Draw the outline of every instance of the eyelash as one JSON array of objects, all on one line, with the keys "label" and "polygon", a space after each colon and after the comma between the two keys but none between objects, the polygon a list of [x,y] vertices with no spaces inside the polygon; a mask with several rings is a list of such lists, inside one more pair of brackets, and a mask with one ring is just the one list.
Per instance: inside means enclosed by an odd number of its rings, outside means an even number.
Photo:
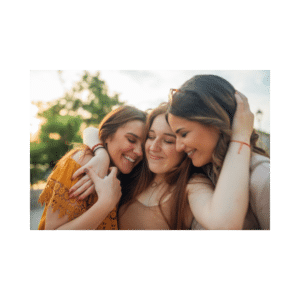
[{"label": "eyelash", "polygon": [[182,133],[181,136],[183,138],[185,138],[187,134],[188,133]]},{"label": "eyelash", "polygon": [[128,141],[133,144],[137,142],[134,140],[132,140],[128,138]]},{"label": "eyelash", "polygon": [[[165,143],[170,144],[175,144],[173,143],[175,142],[171,141],[164,140]],[[155,139],[155,137],[149,136],[148,135],[148,139],[153,140]]]},{"label": "eyelash", "polygon": [[174,142],[173,141],[169,141],[166,140],[164,141],[168,144],[174,144]]}]

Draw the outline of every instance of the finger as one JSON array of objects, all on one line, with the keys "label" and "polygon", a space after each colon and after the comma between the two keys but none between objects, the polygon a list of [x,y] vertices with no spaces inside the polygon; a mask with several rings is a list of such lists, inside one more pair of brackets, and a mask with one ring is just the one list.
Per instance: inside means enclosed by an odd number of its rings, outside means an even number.
[{"label": "finger", "polygon": [[242,112],[243,111],[251,110],[250,109],[248,102],[245,99],[244,97],[244,100],[238,92],[235,96],[237,104],[237,109]]},{"label": "finger", "polygon": [[76,171],[73,175],[71,179],[71,180],[75,180],[78,176],[86,172],[84,171],[85,169],[86,168],[82,167]]},{"label": "finger", "polygon": [[82,193],[78,199],[81,200],[87,197],[92,194],[95,190],[95,185],[93,184],[83,193]]},{"label": "finger", "polygon": [[71,194],[70,197],[76,197],[81,194],[85,192],[92,184],[93,186],[93,184],[92,180],[90,180],[84,184]]},{"label": "finger", "polygon": [[238,91],[236,91],[236,98],[237,102],[242,103],[246,106],[244,107],[248,107],[249,109],[249,103],[247,97],[240,92]]},{"label": "finger", "polygon": [[75,184],[70,188],[69,193],[71,193],[75,191],[80,187],[87,182],[91,180],[88,175],[86,175],[83,177]]},{"label": "finger", "polygon": [[93,169],[84,168],[85,173],[89,176],[91,180],[95,183],[95,181],[99,180],[100,179],[101,179],[94,171]]},{"label": "finger", "polygon": [[112,177],[116,177],[117,175],[118,169],[115,167],[111,167],[110,169],[111,171],[109,175],[108,176]]}]

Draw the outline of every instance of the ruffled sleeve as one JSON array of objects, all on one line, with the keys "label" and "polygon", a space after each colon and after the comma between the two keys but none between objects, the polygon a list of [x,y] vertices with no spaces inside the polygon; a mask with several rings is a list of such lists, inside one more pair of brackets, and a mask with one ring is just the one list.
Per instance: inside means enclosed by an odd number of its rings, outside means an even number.
[{"label": "ruffled sleeve", "polygon": [[[98,199],[95,193],[82,200],[77,200],[74,198],[69,198],[69,190],[81,177],[71,181],[72,175],[82,166],[70,157],[59,162],[54,170],[49,177],[45,188],[39,198],[39,202],[43,205],[45,205],[44,211],[40,221],[38,229],[41,230],[45,229],[46,214],[49,207],[52,207],[52,212],[59,211],[59,218],[68,215],[68,222],[78,217],[91,207]],[[114,209],[99,226],[97,229],[117,229],[117,225],[116,210]]]}]

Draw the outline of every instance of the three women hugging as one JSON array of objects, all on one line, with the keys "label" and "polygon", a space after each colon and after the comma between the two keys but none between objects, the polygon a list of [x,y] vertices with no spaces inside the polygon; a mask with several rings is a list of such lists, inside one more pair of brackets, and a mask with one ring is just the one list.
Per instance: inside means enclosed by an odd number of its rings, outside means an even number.
[{"label": "three women hugging", "polygon": [[270,160],[265,151],[255,145],[259,137],[253,129],[254,117],[249,108],[248,99],[223,78],[212,75],[199,75],[193,77],[176,90],[171,90],[168,103],[163,103],[148,114],[130,106],[122,106],[109,113],[100,123],[99,128],[87,128],[84,133],[84,145],[67,153],[58,163],[48,179],[47,184],[39,199],[40,203],[46,205],[38,229],[82,230],[87,229],[146,229],[150,230],[167,229],[175,230],[186,229],[213,229],[217,230],[270,229]]}]

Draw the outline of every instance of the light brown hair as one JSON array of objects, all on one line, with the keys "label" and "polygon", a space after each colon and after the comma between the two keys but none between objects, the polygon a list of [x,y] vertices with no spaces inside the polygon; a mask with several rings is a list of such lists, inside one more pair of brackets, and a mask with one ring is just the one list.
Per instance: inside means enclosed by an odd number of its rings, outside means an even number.
[{"label": "light brown hair", "polygon": [[[229,145],[232,133],[231,127],[233,119],[237,106],[235,98],[235,88],[227,81],[219,76],[211,75],[197,75],[192,78],[183,84],[177,92],[173,95],[169,105],[168,113],[188,120],[197,122],[205,126],[212,126],[218,129],[220,133],[220,137],[212,156],[212,162],[202,167],[205,172],[215,185],[220,175],[221,170]],[[254,129],[250,139],[251,151],[268,157],[267,153],[256,145],[259,136]]]},{"label": "light brown hair", "polygon": [[[104,146],[107,150],[106,142],[107,138],[111,137],[115,134],[117,130],[123,126],[128,122],[138,120],[145,123],[147,115],[146,113],[132,106],[125,105],[117,108],[112,111],[105,116],[99,125],[99,139],[103,142]],[[82,145],[70,151],[61,159],[62,162],[71,156],[72,156],[77,152],[81,150],[83,151],[82,158],[86,155],[93,155],[93,153],[89,147],[85,145]]]},{"label": "light brown hair", "polygon": [[[185,156],[180,164],[173,170],[166,174],[165,180],[168,185],[168,190],[160,197],[159,204],[160,210],[165,220],[171,229],[188,229],[188,225],[185,222],[185,216],[188,204],[187,189],[187,185],[191,175],[191,170],[193,167],[190,160]],[[140,169],[135,178],[131,178],[130,186],[127,190],[127,193],[122,191],[123,195],[121,199],[119,207],[124,205],[125,209],[133,202],[135,201],[138,196],[148,188],[153,181],[155,174],[150,170],[146,159],[144,159],[140,166]],[[168,107],[168,103],[162,103],[160,106],[152,110],[148,115],[146,125],[146,132],[148,133],[152,125],[154,120],[157,116],[166,114]],[[171,194],[169,201],[172,201],[171,212],[171,220],[168,220],[162,211],[161,202],[170,192]]]}]

